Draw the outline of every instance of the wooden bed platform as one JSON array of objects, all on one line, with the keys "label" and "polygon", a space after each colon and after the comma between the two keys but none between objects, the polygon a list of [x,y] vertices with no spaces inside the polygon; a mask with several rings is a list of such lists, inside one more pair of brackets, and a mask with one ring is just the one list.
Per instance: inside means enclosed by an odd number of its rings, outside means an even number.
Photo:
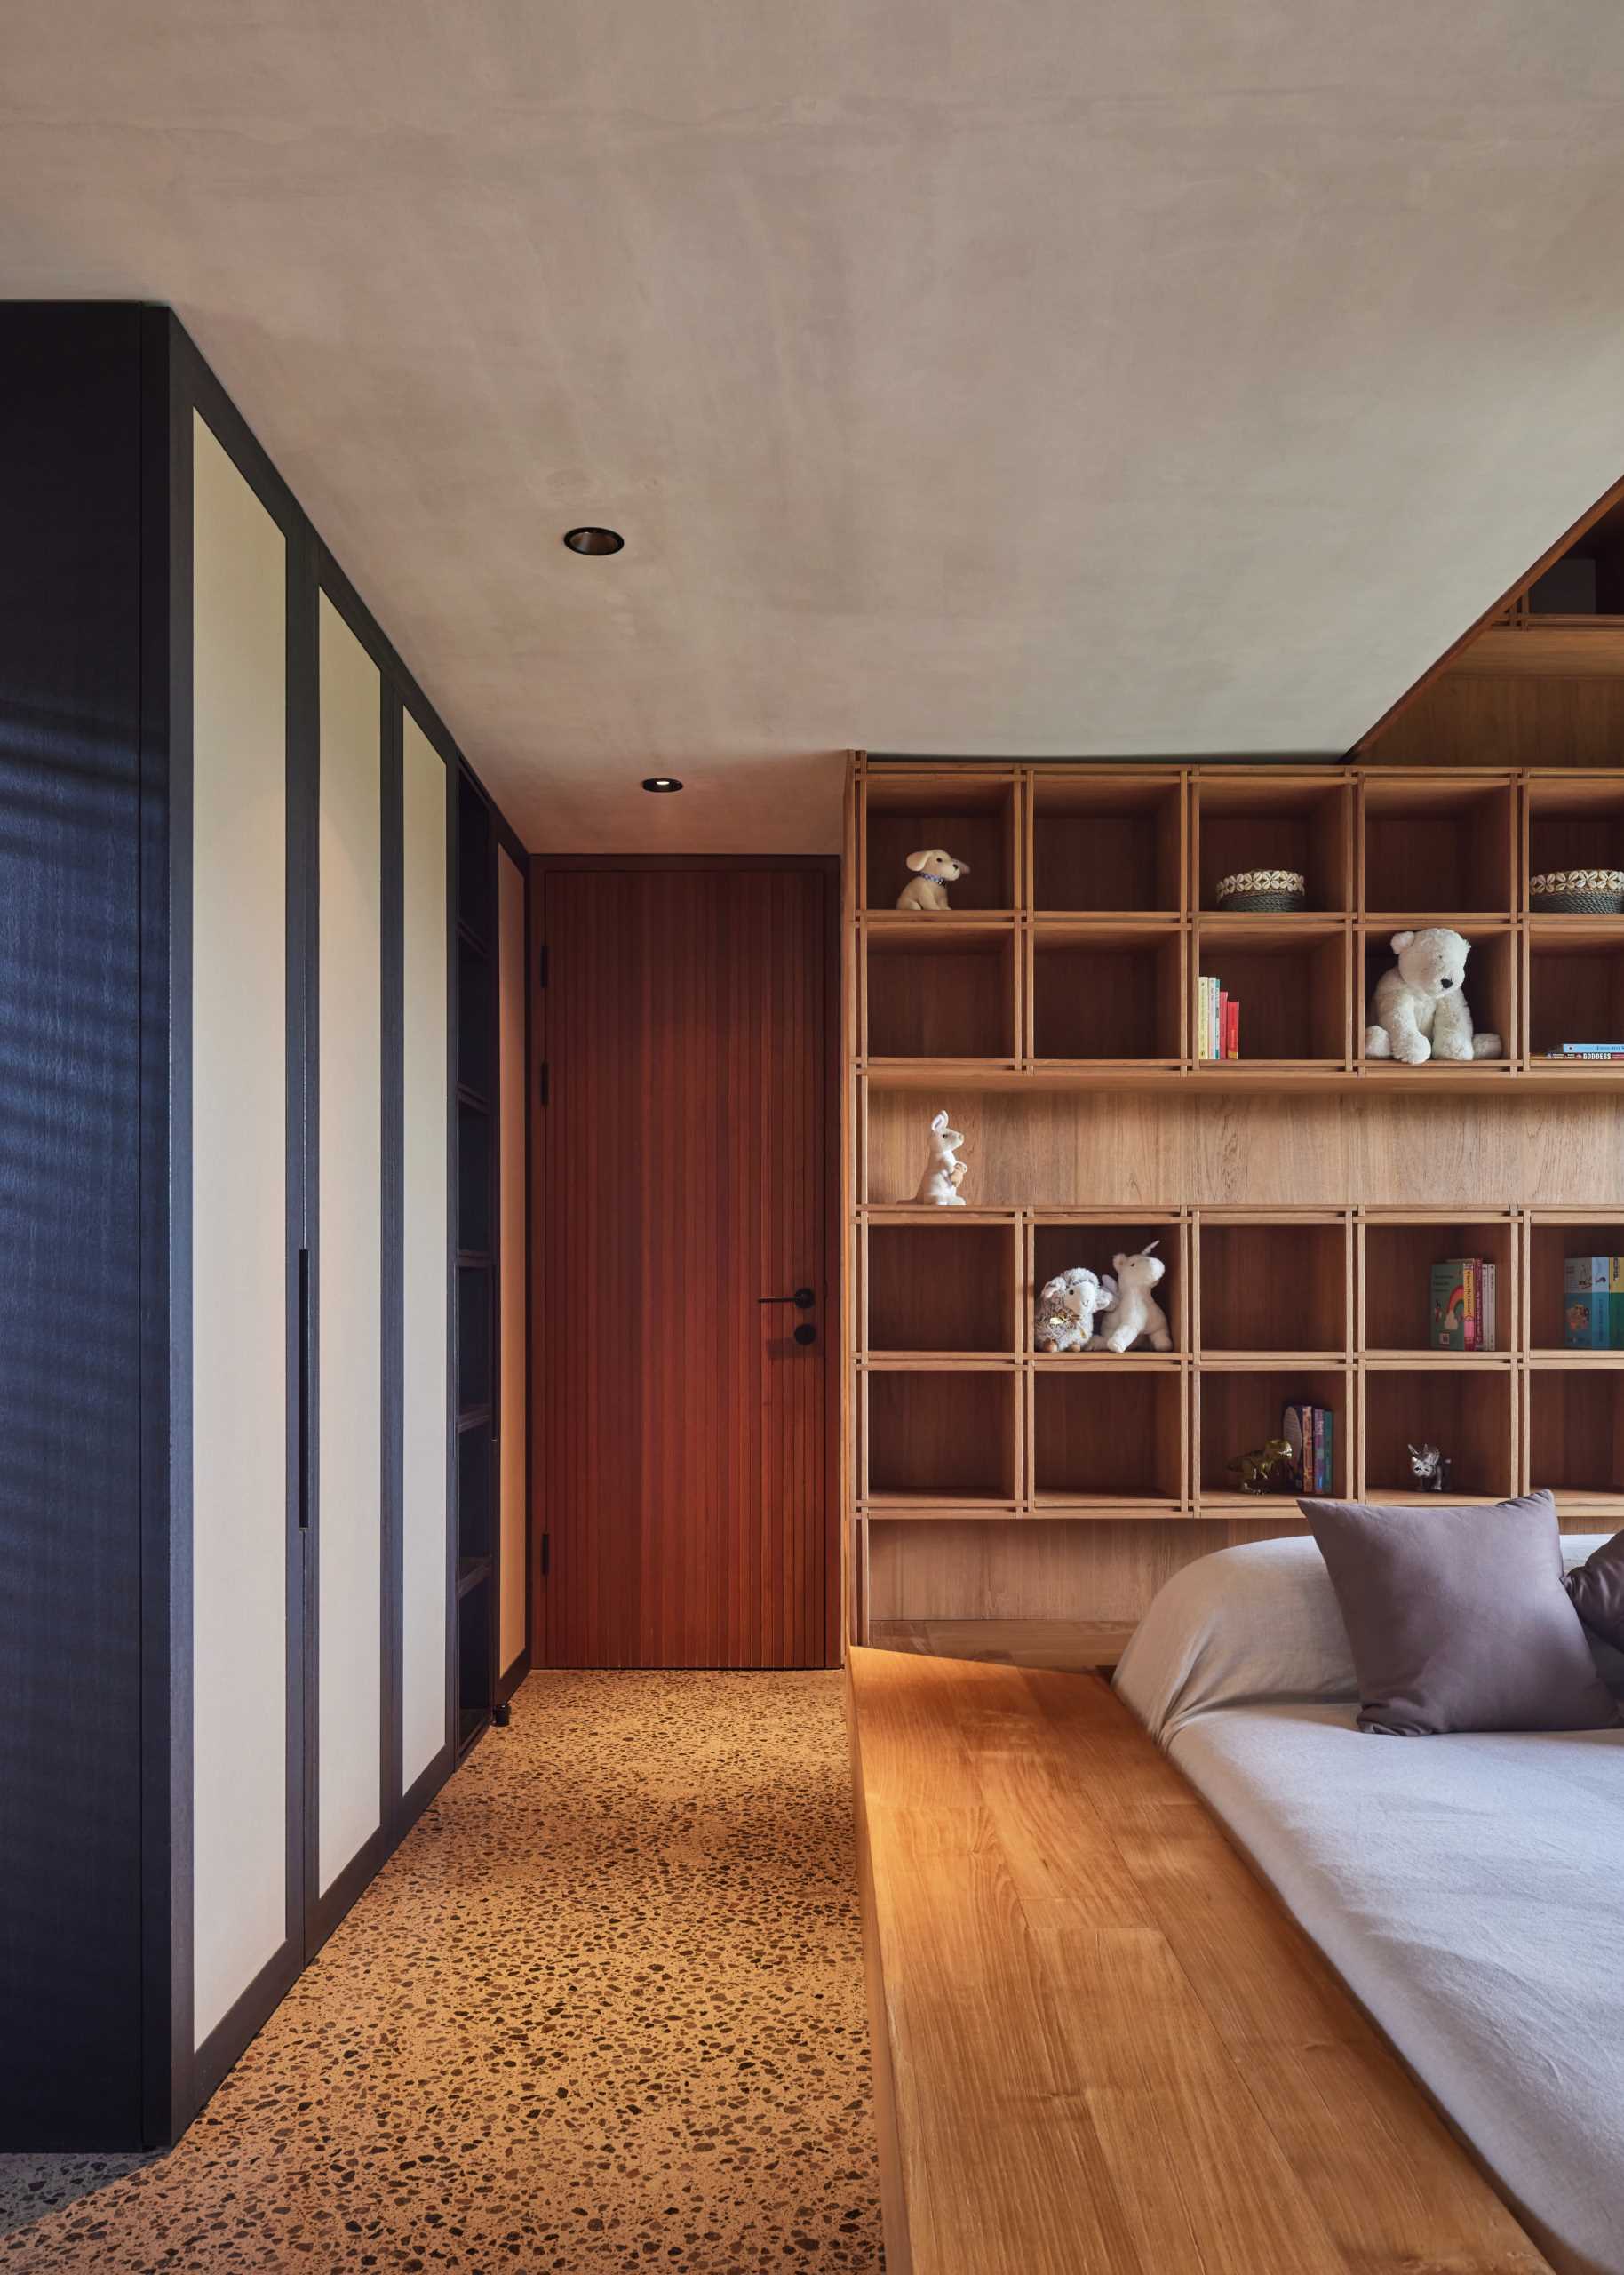
[{"label": "wooden bed platform", "polygon": [[1327,1965],[1230,1844],[1204,1804],[1097,1678],[856,1648],[849,1656],[849,1702],[888,2275],[1532,2275],[1549,2267]]}]

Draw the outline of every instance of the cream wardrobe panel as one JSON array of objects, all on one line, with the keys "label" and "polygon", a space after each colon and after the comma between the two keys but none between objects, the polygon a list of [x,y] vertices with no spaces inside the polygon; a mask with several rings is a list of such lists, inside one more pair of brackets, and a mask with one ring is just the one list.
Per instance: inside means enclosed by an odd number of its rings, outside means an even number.
[{"label": "cream wardrobe panel", "polygon": [[177,1134],[177,1156],[191,1163],[193,2044],[200,2046],[287,1937],[288,1492],[286,539],[207,426],[193,419],[193,668],[191,1132]]},{"label": "cream wardrobe panel", "polygon": [[402,1527],[402,1785],[407,1791],[448,1743],[449,1377],[449,1022],[448,781],[445,763],[408,713],[402,730],[403,1114],[403,1447]]},{"label": "cream wardrobe panel", "polygon": [[319,1353],[317,1548],[317,1887],[323,1895],[381,1824],[382,1672],[381,1100],[382,946],[380,680],[378,669],[325,594],[320,600],[319,675],[317,1132],[314,1183],[319,1237],[316,1297]]},{"label": "cream wardrobe panel", "polygon": [[527,1630],[527,1456],[526,1298],[528,1281],[528,1230],[526,1210],[526,954],[524,877],[506,849],[498,855],[498,966],[500,1122],[499,1141],[500,1337],[498,1669],[506,1676],[523,1650]]}]

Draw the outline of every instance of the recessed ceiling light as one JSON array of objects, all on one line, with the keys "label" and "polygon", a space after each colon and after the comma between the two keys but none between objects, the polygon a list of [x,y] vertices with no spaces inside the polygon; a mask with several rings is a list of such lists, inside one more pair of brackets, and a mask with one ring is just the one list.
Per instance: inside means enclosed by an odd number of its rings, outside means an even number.
[{"label": "recessed ceiling light", "polygon": [[653,793],[672,793],[681,791],[684,786],[681,780],[669,777],[651,777],[643,779],[641,786],[646,791]]},{"label": "recessed ceiling light", "polygon": [[572,551],[585,555],[600,556],[613,555],[623,548],[625,541],[619,533],[605,527],[580,526],[565,532],[563,542]]}]

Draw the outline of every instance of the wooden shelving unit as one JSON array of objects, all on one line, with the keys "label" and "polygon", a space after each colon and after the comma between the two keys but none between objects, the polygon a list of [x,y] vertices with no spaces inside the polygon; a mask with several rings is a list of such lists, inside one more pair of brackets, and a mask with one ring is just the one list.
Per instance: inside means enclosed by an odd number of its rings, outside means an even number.
[{"label": "wooden shelving unit", "polygon": [[[1567,1253],[1624,1252],[1624,1149],[1615,1138],[1624,1066],[1550,1066],[1539,1050],[1624,1023],[1624,919],[1551,919],[1527,911],[1529,863],[1559,866],[1581,842],[1624,850],[1624,777],[1509,770],[878,765],[856,762],[848,810],[847,935],[850,1598],[855,1634],[899,1621],[1135,1617],[1166,1573],[1207,1549],[1298,1526],[1294,1497],[1242,1494],[1231,1462],[1276,1432],[1286,1402],[1309,1399],[1335,1412],[1337,1492],[1416,1500],[1406,1444],[1430,1437],[1453,1458],[1453,1500],[1489,1499],[1548,1484],[1568,1524],[1604,1523],[1624,1510],[1624,1354],[1562,1348],[1562,1262]],[[1505,1035],[1501,1059],[1414,1069],[1364,1058],[1365,995],[1395,929],[1446,922],[1473,942],[1468,985],[1477,1023]],[[1036,1290],[1069,1264],[1099,1270],[1155,1238],[1166,1260],[1172,1353],[1039,1354],[1032,1344]],[[1469,1253],[1499,1266],[1500,1349],[1463,1355],[1429,1347],[1429,1265]],[[908,850],[935,843],[969,858],[980,886],[943,914],[896,912]],[[1299,915],[1227,915],[1215,907],[1217,877],[1236,867],[1278,865],[1307,874],[1310,906]],[[929,1113],[941,1106],[966,1133],[967,1208],[914,1205]],[[1196,979],[1214,971],[1242,996],[1242,1061],[1197,1058]]]}]

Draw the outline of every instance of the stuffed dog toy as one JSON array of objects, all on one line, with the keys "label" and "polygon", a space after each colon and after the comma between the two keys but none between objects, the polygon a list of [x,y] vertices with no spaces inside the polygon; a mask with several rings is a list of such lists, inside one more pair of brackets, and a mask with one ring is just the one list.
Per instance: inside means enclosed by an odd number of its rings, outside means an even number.
[{"label": "stuffed dog toy", "polygon": [[915,874],[898,898],[896,907],[902,910],[945,911],[951,906],[945,888],[969,873],[969,865],[938,848],[916,851],[907,855],[906,866]]}]

